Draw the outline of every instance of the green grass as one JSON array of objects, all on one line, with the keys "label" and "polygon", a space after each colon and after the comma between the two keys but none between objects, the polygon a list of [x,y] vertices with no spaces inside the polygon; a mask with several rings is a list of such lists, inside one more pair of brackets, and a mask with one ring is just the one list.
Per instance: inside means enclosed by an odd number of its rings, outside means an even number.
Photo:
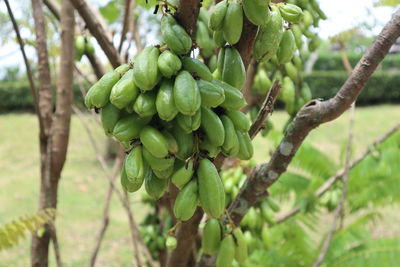
[{"label": "green grass", "polygon": [[[88,263],[93,244],[100,226],[104,199],[108,185],[106,178],[95,158],[95,154],[84,129],[78,118],[74,116],[72,120],[72,128],[67,160],[62,176],[59,193],[59,214],[57,220],[57,224],[63,259],[67,266],[82,266]],[[35,116],[31,114],[8,114],[0,116],[0,225],[25,214],[32,214],[37,210],[39,186],[39,154],[37,121]],[[121,205],[115,196],[112,201],[110,226],[107,233],[98,258],[98,266],[115,266],[128,265],[131,260],[131,247],[127,218]],[[355,156],[377,137],[384,133],[400,120],[400,106],[385,105],[365,108],[358,108],[356,112],[355,133]],[[312,132],[308,140],[338,161],[347,136],[348,120],[347,113],[336,121],[325,124]],[[23,241],[17,246],[9,250],[0,252],[0,266],[28,266],[30,239]],[[267,160],[273,147],[267,140],[258,137],[254,143],[256,161],[261,162]],[[143,218],[145,211],[138,201],[138,193],[132,199],[132,210],[139,223]],[[288,117],[282,112],[275,112],[271,118],[276,128],[281,129]],[[99,144],[105,144],[106,139],[100,127],[91,122],[91,126],[94,130],[96,138]],[[379,225],[378,229],[393,228],[393,224],[386,222],[387,225]]]}]

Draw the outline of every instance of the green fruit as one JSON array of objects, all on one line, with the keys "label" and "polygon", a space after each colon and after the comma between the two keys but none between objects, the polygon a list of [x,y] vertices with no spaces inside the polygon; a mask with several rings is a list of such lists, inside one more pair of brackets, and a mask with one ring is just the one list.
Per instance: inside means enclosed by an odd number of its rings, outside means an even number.
[{"label": "green fruit", "polygon": [[312,93],[310,88],[307,83],[304,83],[302,89],[301,87],[301,92],[300,92],[302,97],[306,103],[312,99]]},{"label": "green fruit", "polygon": [[205,133],[209,141],[215,146],[221,146],[224,142],[225,134],[224,127],[220,119],[217,114],[210,109],[205,107],[201,107],[201,128]]},{"label": "green fruit", "polygon": [[161,132],[150,126],[146,126],[141,130],[140,135],[140,139],[145,148],[155,157],[161,158],[165,158],[168,154],[168,143],[164,136],[163,136]]},{"label": "green fruit", "polygon": [[121,111],[116,107],[110,103],[101,109],[101,121],[106,135],[111,135],[115,126],[119,119],[121,114]]},{"label": "green fruit", "polygon": [[239,53],[236,48],[232,47],[228,47],[226,48],[222,48],[219,53],[218,57],[218,61],[217,65],[223,81],[229,84],[238,89],[241,89],[246,79],[246,73],[244,65],[241,57]]},{"label": "green fruit", "polygon": [[87,108],[93,108],[91,107],[101,108],[108,104],[111,91],[114,85],[119,81],[120,77],[120,76],[117,72],[113,71],[107,73],[98,81],[90,88],[86,96],[85,101]]},{"label": "green fruit", "polygon": [[213,84],[218,86],[222,88],[224,91],[225,99],[223,103],[219,105],[225,109],[232,110],[238,110],[245,106],[247,104],[241,92],[241,91],[222,81],[215,79],[212,82]]},{"label": "green fruit", "polygon": [[175,138],[171,133],[166,130],[163,130],[162,133],[163,135],[166,139],[168,143],[168,150],[171,154],[175,155],[178,151],[178,144]]},{"label": "green fruit", "polygon": [[135,146],[130,152],[127,156],[126,156],[124,165],[125,167],[125,171],[128,178],[128,180],[132,181],[132,182],[137,180],[138,179],[143,179],[146,170],[145,169],[145,165],[143,161],[142,152],[142,147],[140,146]]},{"label": "green fruit", "polygon": [[190,219],[196,211],[198,199],[198,187],[197,182],[196,180],[192,180],[192,181],[185,185],[182,190],[178,194],[174,204],[174,209],[173,207],[174,214],[177,219],[182,221],[186,221]]},{"label": "green fruit", "polygon": [[153,169],[153,172],[156,177],[162,179],[167,179],[173,174],[174,170],[174,166],[169,167],[168,169],[160,171],[160,170]]},{"label": "green fruit", "polygon": [[168,251],[171,251],[175,249],[177,245],[177,240],[176,238],[172,236],[168,236],[166,240],[165,245]]},{"label": "green fruit", "polygon": [[219,247],[221,242],[221,227],[217,219],[211,218],[206,222],[206,223],[204,227],[202,239],[202,250],[204,254],[213,255],[218,252]]},{"label": "green fruit", "polygon": [[296,49],[296,45],[295,38],[291,30],[286,30],[283,34],[283,35],[277,54],[278,60],[280,64],[284,64],[290,61],[292,58]]},{"label": "green fruit", "polygon": [[130,71],[128,70],[132,67],[128,64],[123,64],[121,65],[114,70],[114,72],[118,73],[120,76],[121,77],[128,71]]},{"label": "green fruit", "polygon": [[260,69],[256,75],[254,79],[254,82],[253,87],[256,92],[260,94],[264,94],[268,92],[271,87],[272,83],[268,76],[267,72],[263,69]]},{"label": "green fruit", "polygon": [[196,25],[196,43],[201,50],[201,54],[206,58],[207,58],[213,55],[213,52],[214,44],[209,34],[209,30],[205,23],[201,22],[203,21],[198,21]]},{"label": "green fruit", "polygon": [[201,99],[201,104],[206,107],[216,107],[223,103],[225,99],[225,95],[224,91],[221,87],[214,84],[213,83],[202,80],[197,80],[197,84],[200,91]]},{"label": "green fruit", "polygon": [[232,45],[236,44],[239,40],[241,36],[243,27],[243,12],[242,7],[239,3],[235,2],[230,2],[229,1],[228,6],[223,22],[223,27],[222,29],[224,38],[228,43]]},{"label": "green fruit", "polygon": [[217,66],[217,57],[218,56],[214,55],[210,58],[208,65],[211,72],[214,72],[216,70]]},{"label": "green fruit", "polygon": [[[200,9],[199,14],[199,18],[198,16],[199,21],[203,22],[206,25],[208,25],[210,18],[208,11],[206,7],[202,6]],[[204,3],[203,4],[204,6]]]},{"label": "green fruit", "polygon": [[246,16],[250,22],[254,24],[259,26],[264,25],[268,22],[270,18],[269,1],[262,1],[262,3],[257,2],[259,1],[249,0],[243,0],[243,9]]},{"label": "green fruit", "polygon": [[248,253],[247,248],[247,244],[243,233],[239,227],[236,227],[232,232],[233,236],[235,240],[235,258],[238,263],[242,263],[247,259]]},{"label": "green fruit", "polygon": [[208,152],[208,156],[212,158],[214,158],[221,152],[221,148],[218,146],[216,146],[210,142],[208,138],[205,138],[200,144],[200,146],[199,146],[201,150],[204,150]]},{"label": "green fruit", "polygon": [[295,66],[294,66],[292,62],[289,62],[284,65],[287,74],[293,81],[297,81],[299,77],[298,76],[298,72]]},{"label": "green fruit", "polygon": [[248,133],[244,133],[239,131],[236,131],[237,134],[239,142],[239,152],[237,156],[239,159],[244,160],[250,160],[253,155],[253,147],[251,141],[251,139]]},{"label": "green fruit", "polygon": [[135,100],[139,92],[138,88],[135,85],[133,79],[133,71],[132,69],[128,71],[122,76],[122,77],[112,88],[110,96],[110,101],[112,104],[120,109],[122,109],[126,107]]},{"label": "green fruit", "polygon": [[192,46],[192,41],[190,37],[183,27],[179,25],[172,15],[166,13],[161,20],[161,33],[164,40],[168,47],[175,53],[179,55],[186,54],[191,50]]},{"label": "green fruit", "polygon": [[303,13],[303,23],[302,23],[306,28],[310,27],[313,23],[314,21],[312,20],[314,20],[312,15],[308,10],[304,10]]},{"label": "green fruit", "polygon": [[318,49],[318,48],[321,44],[322,41],[321,40],[318,36],[314,36],[310,41],[308,45],[308,47],[311,53],[312,52],[313,52]]},{"label": "green fruit", "polygon": [[87,38],[86,41],[85,52],[89,55],[94,55],[95,51],[95,49],[92,42],[91,43],[91,38]]},{"label": "green fruit", "polygon": [[153,115],[157,113],[156,106],[156,96],[155,92],[142,92],[137,98],[133,106],[133,110],[141,117],[148,117]]},{"label": "green fruit", "polygon": [[148,91],[153,89],[159,81],[161,77],[160,71],[158,69],[158,58],[160,53],[158,48],[152,46],[144,48],[136,58],[134,63],[133,74],[135,84],[142,90]]},{"label": "green fruit", "polygon": [[301,50],[303,46],[302,33],[300,26],[296,24],[295,24],[293,25],[292,25],[291,29],[294,36],[296,45],[299,50]]},{"label": "green fruit", "polygon": [[117,140],[121,141],[119,142],[125,141],[129,141],[133,139],[138,138],[140,132],[144,126],[145,125],[145,121],[135,114],[133,114],[122,118],[117,122],[114,128],[113,133]]},{"label": "green fruit", "polygon": [[201,102],[201,98],[199,90],[196,82],[190,74],[189,72],[185,71],[181,71],[178,75],[175,80],[173,91],[174,98],[175,104],[177,108],[182,114],[191,116],[195,114],[200,107]]},{"label": "green fruit", "polygon": [[158,171],[162,171],[166,170],[170,168],[174,165],[175,158],[174,157],[160,158],[154,157],[145,147],[143,150],[143,157],[148,164],[149,164],[153,171],[156,170]]},{"label": "green fruit", "polygon": [[120,181],[121,179],[121,184],[124,190],[131,193],[138,191],[141,187],[143,183],[144,179],[136,179],[133,181],[128,180],[128,178],[125,171],[125,167],[123,167],[121,172],[121,176]]},{"label": "green fruit", "polygon": [[152,168],[148,168],[145,175],[145,187],[146,191],[152,198],[157,199],[161,198],[164,194],[168,187],[168,180],[166,179],[161,179],[157,178],[151,169]]},{"label": "green fruit", "polygon": [[204,80],[208,81],[212,81],[213,77],[210,71],[206,65],[198,59],[189,57],[182,57],[182,61],[183,69],[187,71],[193,75],[199,77]]},{"label": "green fruit", "polygon": [[163,52],[162,52],[158,59],[158,67],[160,71],[164,77],[169,78],[172,76],[177,74],[180,69],[181,69],[182,65],[181,61],[177,55],[168,50],[167,50]]},{"label": "green fruit", "polygon": [[199,161],[199,166],[197,172],[198,181],[199,189],[199,194],[200,202],[204,211],[210,216],[215,218],[219,218],[224,212],[225,206],[225,194],[223,184],[216,168],[212,162],[207,159],[203,159]]},{"label": "green fruit", "polygon": [[75,60],[80,61],[81,58],[85,51],[85,37],[80,35],[75,38],[74,47],[75,45]]},{"label": "green fruit", "polygon": [[216,267],[229,267],[231,266],[235,256],[235,244],[232,235],[228,235],[222,240],[217,258],[216,263]]},{"label": "green fruit", "polygon": [[226,112],[225,110],[226,115],[230,118],[234,125],[236,130],[245,133],[249,131],[251,126],[251,123],[247,116],[242,112],[240,111],[231,111],[227,110]]},{"label": "green fruit", "polygon": [[303,13],[301,8],[293,4],[282,4],[284,5],[279,5],[279,8],[282,18],[291,23],[297,23],[302,18],[303,14]]},{"label": "green fruit", "polygon": [[260,27],[259,31],[257,35],[253,49],[253,55],[256,60],[261,61],[266,61],[272,58],[276,53],[279,47],[280,42],[283,34],[283,21],[278,9],[276,7],[272,7],[271,18],[269,22],[265,25]]},{"label": "green fruit", "polygon": [[201,121],[201,110],[199,109],[196,113],[195,115],[191,116],[184,115],[180,113],[181,114],[178,114],[176,119],[177,123],[185,133],[190,133],[196,130],[200,127]]},{"label": "green fruit", "polygon": [[215,43],[218,47],[220,47],[224,46],[226,42],[223,35],[223,31],[221,30],[217,31],[216,30],[213,34],[213,39]]},{"label": "green fruit", "polygon": [[274,212],[278,212],[280,211],[280,207],[279,204],[270,197],[269,196],[266,200],[266,201],[271,208]]},{"label": "green fruit", "polygon": [[214,31],[221,30],[222,30],[224,23],[224,19],[226,15],[228,7],[228,2],[226,1],[221,1],[215,6],[212,13],[211,14],[208,27]]},{"label": "green fruit", "polygon": [[172,129],[172,133],[178,145],[178,151],[175,156],[179,159],[184,161],[191,156],[194,150],[194,137],[192,133],[188,134],[187,134],[177,126],[176,126]]},{"label": "green fruit", "polygon": [[192,177],[194,172],[193,165],[193,160],[189,160],[187,164],[185,164],[176,170],[174,174],[172,175],[171,180],[174,185],[180,189],[181,189],[190,181]]},{"label": "green fruit", "polygon": [[160,88],[157,94],[156,101],[156,109],[160,118],[166,121],[170,121],[175,118],[175,117],[178,113],[178,111],[175,105],[175,103],[173,93],[173,85],[171,81],[169,80],[164,80],[161,84]]},{"label": "green fruit", "polygon": [[228,116],[224,115],[222,117],[221,115],[221,120],[224,127],[225,135],[224,142],[222,146],[223,150],[229,152],[232,148],[239,147],[238,137],[237,137],[234,125],[230,118]]}]

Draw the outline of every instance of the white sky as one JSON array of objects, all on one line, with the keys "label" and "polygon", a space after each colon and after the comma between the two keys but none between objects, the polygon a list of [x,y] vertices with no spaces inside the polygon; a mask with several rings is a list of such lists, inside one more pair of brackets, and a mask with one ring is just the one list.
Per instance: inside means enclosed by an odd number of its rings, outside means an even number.
[{"label": "white sky", "polygon": [[[328,17],[328,20],[321,22],[320,26],[319,33],[322,38],[326,38],[344,30],[348,29],[359,24],[361,22],[366,22],[370,24],[376,25],[373,31],[376,35],[385,23],[389,20],[394,9],[386,7],[373,8],[373,3],[377,0],[319,0],[322,9]],[[22,56],[20,55],[18,46],[15,44],[8,44],[0,48],[0,73],[3,67],[17,65],[23,66]],[[34,50],[28,50],[28,58],[34,58],[32,54]],[[0,0],[0,10],[6,11],[4,5]],[[18,17],[18,8],[14,8],[17,13],[14,15]],[[105,2],[102,0],[96,0],[99,2]]]}]

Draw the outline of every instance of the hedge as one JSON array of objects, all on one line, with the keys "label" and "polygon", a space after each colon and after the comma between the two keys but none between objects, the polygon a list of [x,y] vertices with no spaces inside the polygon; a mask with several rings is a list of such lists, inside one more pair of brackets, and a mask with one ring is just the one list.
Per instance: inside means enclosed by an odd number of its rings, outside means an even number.
[{"label": "hedge", "polygon": [[[332,55],[320,55],[314,65],[313,68],[314,71],[328,71],[335,70],[340,71],[344,70],[343,64],[341,58],[339,54]],[[400,54],[389,54],[382,62],[379,67],[379,70],[385,71],[395,69],[399,69],[400,63]],[[348,57],[350,62],[352,66],[355,66],[361,58],[361,55],[350,54]]]},{"label": "hedge", "polygon": [[[396,72],[388,72],[376,71],[370,79],[358,98],[357,103],[361,105],[383,103],[400,103],[400,73]],[[335,95],[349,75],[344,71],[318,71],[306,76],[305,79],[308,83],[312,91],[314,97],[318,98],[327,99]]]},{"label": "hedge", "polygon": [[[9,82],[0,82],[0,113],[3,113],[11,111],[34,111],[33,100],[30,88],[27,81],[18,82],[11,81]],[[79,106],[83,106],[83,102],[82,98],[81,93],[78,86],[74,86],[74,103]]]}]

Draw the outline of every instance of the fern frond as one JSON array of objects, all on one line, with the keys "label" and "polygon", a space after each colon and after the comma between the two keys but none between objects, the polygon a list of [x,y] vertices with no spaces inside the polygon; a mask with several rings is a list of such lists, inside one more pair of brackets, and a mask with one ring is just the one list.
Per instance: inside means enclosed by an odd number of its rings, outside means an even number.
[{"label": "fern frond", "polygon": [[27,215],[23,216],[18,219],[4,225],[0,229],[0,251],[17,245],[20,240],[25,238],[27,232],[33,232],[38,230],[51,221],[54,220],[56,213],[55,209],[50,208],[39,211],[37,214],[31,215]]}]

